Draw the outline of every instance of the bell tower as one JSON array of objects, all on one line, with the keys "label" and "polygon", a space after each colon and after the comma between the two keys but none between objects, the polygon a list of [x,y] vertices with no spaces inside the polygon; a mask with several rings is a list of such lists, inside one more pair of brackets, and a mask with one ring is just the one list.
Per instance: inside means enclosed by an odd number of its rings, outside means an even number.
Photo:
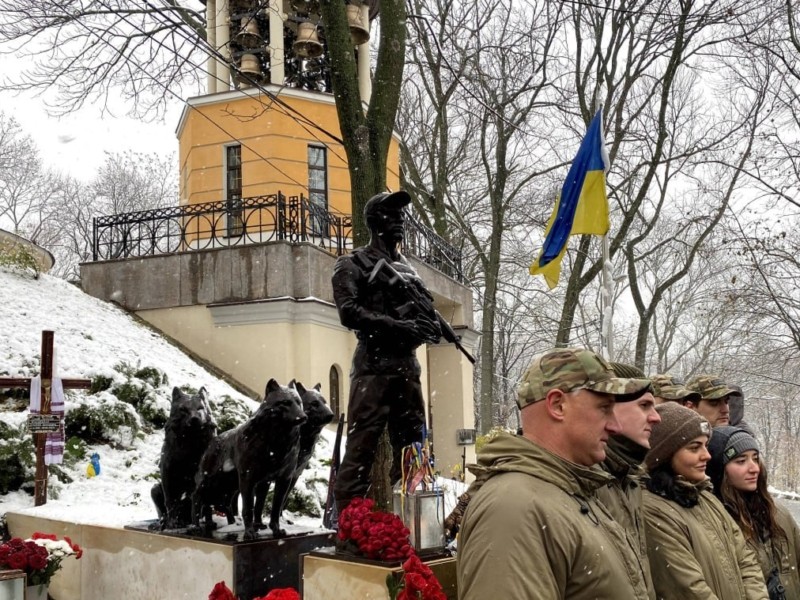
[{"label": "bell tower", "polygon": [[[324,24],[321,20],[318,0],[205,0],[207,17],[207,42],[217,53],[209,57],[207,65],[208,76],[207,93],[211,94],[268,84],[331,93],[330,75]],[[359,91],[362,101],[369,102],[371,87],[369,54],[370,26],[377,13],[377,2],[373,0],[374,6],[359,0],[352,0],[345,6],[358,67]]]}]

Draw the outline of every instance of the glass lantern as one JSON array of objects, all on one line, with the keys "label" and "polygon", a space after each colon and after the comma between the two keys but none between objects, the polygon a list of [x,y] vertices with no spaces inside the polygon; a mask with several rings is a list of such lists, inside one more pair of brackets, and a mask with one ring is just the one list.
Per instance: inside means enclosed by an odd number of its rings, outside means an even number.
[{"label": "glass lantern", "polygon": [[394,489],[393,500],[393,507],[394,513],[400,516],[405,526],[410,532],[409,538],[418,555],[444,552],[445,543],[444,526],[445,512],[443,494],[442,490],[414,491],[402,494],[400,487]]}]

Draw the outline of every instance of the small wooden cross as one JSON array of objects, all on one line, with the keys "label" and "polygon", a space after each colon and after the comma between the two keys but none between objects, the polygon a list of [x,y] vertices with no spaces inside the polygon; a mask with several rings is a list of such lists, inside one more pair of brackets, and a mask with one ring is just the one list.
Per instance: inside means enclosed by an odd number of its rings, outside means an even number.
[{"label": "small wooden cross", "polygon": [[[45,330],[42,334],[41,357],[41,415],[50,415],[51,405],[51,390],[53,370],[53,364],[54,332]],[[47,490],[48,468],[44,461],[45,452],[46,432],[35,432],[34,438],[36,453],[35,492],[35,507],[45,504],[47,500]],[[0,389],[18,388],[29,389],[31,384],[31,378],[0,378]],[[63,389],[87,389],[91,387],[91,379],[62,379]]]}]

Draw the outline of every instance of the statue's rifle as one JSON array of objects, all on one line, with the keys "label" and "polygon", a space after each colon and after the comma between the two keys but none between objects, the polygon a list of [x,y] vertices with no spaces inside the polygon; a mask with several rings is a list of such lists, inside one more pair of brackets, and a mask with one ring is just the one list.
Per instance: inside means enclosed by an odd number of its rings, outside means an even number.
[{"label": "statue's rifle", "polygon": [[385,258],[381,258],[375,265],[367,282],[372,283],[376,278],[380,278],[395,293],[399,294],[401,300],[405,301],[397,311],[402,316],[408,316],[413,313],[425,315],[429,315],[438,322],[443,337],[448,343],[452,343],[473,365],[477,361],[460,343],[461,337],[456,334],[452,327],[447,321],[433,306],[433,300],[428,293],[423,294],[418,287],[406,281]]},{"label": "statue's rifle", "polygon": [[334,489],[336,479],[341,460],[341,445],[345,420],[345,414],[341,414],[337,428],[334,444],[329,476],[324,514],[323,515],[323,526],[329,529],[333,529],[338,520],[338,510],[335,504]]}]

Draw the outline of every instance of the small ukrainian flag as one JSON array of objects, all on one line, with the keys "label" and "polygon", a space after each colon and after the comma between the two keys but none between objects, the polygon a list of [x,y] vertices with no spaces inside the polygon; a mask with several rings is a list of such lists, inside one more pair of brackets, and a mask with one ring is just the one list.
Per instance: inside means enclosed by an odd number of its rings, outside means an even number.
[{"label": "small ukrainian flag", "polygon": [[534,261],[529,270],[531,275],[543,274],[550,289],[555,288],[559,280],[562,260],[566,251],[568,239],[572,235],[586,234],[605,235],[609,229],[609,213],[605,182],[605,172],[608,167],[608,158],[605,151],[602,128],[602,107],[590,122],[588,129],[569,171],[547,226],[545,243],[539,257]]}]

